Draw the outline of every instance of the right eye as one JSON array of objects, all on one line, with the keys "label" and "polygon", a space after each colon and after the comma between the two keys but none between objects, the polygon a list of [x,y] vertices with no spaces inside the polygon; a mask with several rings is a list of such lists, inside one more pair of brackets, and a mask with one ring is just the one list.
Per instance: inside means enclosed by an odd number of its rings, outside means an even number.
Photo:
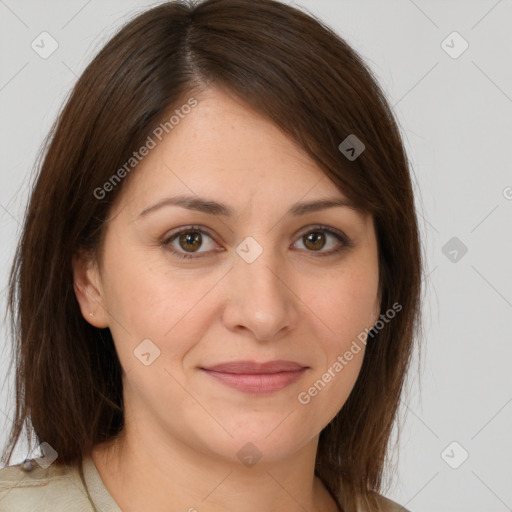
[{"label": "right eye", "polygon": [[188,226],[177,231],[166,237],[162,244],[175,255],[179,258],[191,258],[204,257],[202,256],[192,256],[195,254],[209,252],[208,250],[204,251],[197,250],[204,245],[205,237],[210,240],[210,248],[214,247],[215,243],[209,234],[198,226]]}]

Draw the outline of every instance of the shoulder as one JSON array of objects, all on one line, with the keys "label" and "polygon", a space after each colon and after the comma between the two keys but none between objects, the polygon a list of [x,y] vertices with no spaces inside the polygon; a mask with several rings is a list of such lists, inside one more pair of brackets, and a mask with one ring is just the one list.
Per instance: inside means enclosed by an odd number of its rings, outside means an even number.
[{"label": "shoulder", "polygon": [[32,512],[44,512],[52,510],[70,510],[84,512],[92,510],[80,477],[78,467],[59,465],[54,463],[47,467],[41,467],[34,458],[24,463],[5,467],[0,470],[0,511],[5,512],[18,512],[30,510]]}]

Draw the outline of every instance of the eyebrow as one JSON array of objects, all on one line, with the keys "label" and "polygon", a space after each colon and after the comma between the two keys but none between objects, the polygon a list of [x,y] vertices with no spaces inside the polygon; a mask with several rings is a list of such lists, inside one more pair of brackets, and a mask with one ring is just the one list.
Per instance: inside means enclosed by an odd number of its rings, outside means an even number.
[{"label": "eyebrow", "polygon": [[[151,213],[164,207],[173,206],[179,206],[191,210],[197,211],[216,216],[231,217],[235,216],[234,210],[225,204],[212,200],[201,198],[197,196],[186,196],[182,195],[163,199],[152,205],[147,207],[139,214],[139,218],[144,217]],[[356,209],[353,203],[347,199],[334,197],[293,204],[286,214],[296,217],[326,209],[336,207],[344,207]]]}]

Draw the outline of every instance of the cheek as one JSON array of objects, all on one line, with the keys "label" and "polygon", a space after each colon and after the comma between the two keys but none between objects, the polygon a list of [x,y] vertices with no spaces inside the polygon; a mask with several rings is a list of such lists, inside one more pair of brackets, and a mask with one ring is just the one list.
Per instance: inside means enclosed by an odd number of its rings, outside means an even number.
[{"label": "cheek", "polygon": [[325,292],[320,296],[315,296],[311,301],[312,309],[319,320],[317,335],[319,342],[318,348],[324,362],[307,381],[298,398],[298,402],[310,412],[317,411],[326,423],[336,415],[346,401],[355,384],[361,368],[364,356],[366,335],[378,315],[378,273],[372,265],[365,266],[361,265],[346,272],[339,273],[329,281],[329,286],[324,288]]},{"label": "cheek", "polygon": [[340,272],[336,277],[332,277],[324,288],[326,292],[315,297],[311,302],[314,306],[314,311],[328,328],[327,348],[329,353],[344,351],[350,346],[352,341],[372,326],[378,317],[379,310],[378,295],[378,269],[372,265],[373,259],[370,259],[367,265],[355,265]]},{"label": "cheek", "polygon": [[202,332],[212,320],[209,315],[210,309],[204,299],[218,281],[218,276],[207,274],[191,278],[192,274],[183,269],[170,271],[169,266],[161,255],[153,256],[145,251],[126,251],[130,258],[122,257],[122,251],[116,251],[112,248],[109,260],[105,262],[107,280],[105,290],[107,308],[111,316],[111,329],[121,360],[128,365],[132,364],[133,352],[143,340],[150,339],[165,356],[167,362],[180,359],[189,348],[190,340],[200,339]]}]

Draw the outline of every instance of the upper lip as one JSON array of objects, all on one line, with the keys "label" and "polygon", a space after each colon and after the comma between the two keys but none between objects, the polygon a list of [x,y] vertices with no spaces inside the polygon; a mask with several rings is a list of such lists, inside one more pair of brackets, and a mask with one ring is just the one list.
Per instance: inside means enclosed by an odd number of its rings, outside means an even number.
[{"label": "upper lip", "polygon": [[301,364],[292,361],[278,360],[261,363],[247,360],[241,360],[239,361],[227,362],[207,367],[203,367],[204,370],[236,374],[265,374],[289,371],[296,371],[307,367]]}]

